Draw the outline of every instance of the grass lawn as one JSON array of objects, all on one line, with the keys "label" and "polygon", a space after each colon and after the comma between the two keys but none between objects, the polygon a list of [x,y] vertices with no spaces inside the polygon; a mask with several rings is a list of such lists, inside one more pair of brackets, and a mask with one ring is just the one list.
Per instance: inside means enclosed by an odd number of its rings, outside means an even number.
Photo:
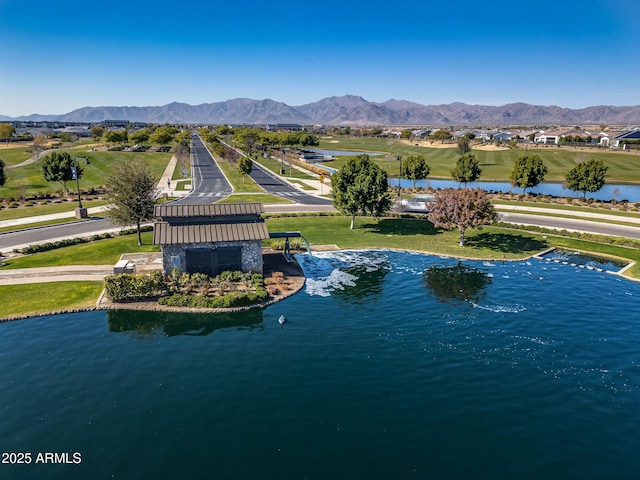
[{"label": "grass lawn", "polygon": [[[566,174],[577,162],[592,159],[601,159],[608,168],[607,183],[630,182],[640,182],[640,154],[628,152],[611,152],[606,150],[592,149],[578,151],[564,147],[536,147],[531,145],[529,149],[515,149],[492,151],[472,149],[472,153],[476,156],[482,169],[481,181],[508,181],[516,159],[523,155],[535,154],[540,157],[549,170],[544,181],[562,182]],[[455,151],[455,144],[448,148],[436,148],[412,145],[396,141],[390,146],[387,139],[360,137],[335,137],[320,140],[320,148],[380,152],[385,155],[371,157],[372,161],[388,172],[390,176],[398,176],[399,163],[396,159],[396,155],[424,155],[431,169],[429,177],[450,179],[450,172],[459,156]],[[336,161],[322,162],[331,168],[339,168],[346,162],[348,157],[339,157]]]},{"label": "grass lawn", "polygon": [[285,198],[269,194],[263,192],[261,193],[245,193],[233,194],[216,203],[225,204],[243,202],[260,202],[264,204],[289,204],[294,202]]},{"label": "grass lawn", "polygon": [[11,259],[5,261],[6,266],[1,268],[5,269],[26,268],[54,266],[77,265],[107,265],[117,263],[122,253],[151,252],[159,252],[161,247],[152,244],[153,238],[153,232],[142,232],[143,245],[139,247],[137,243],[137,235],[133,234],[85,243]]},{"label": "grass lawn", "polygon": [[[292,168],[290,163],[285,160],[284,165],[285,173],[281,176],[286,178],[309,179],[316,179],[316,177],[299,170],[295,168]],[[278,160],[271,158],[265,158],[261,157],[256,161],[269,170],[279,175],[281,175],[282,162]]]},{"label": "grass lawn", "polygon": [[[39,205],[27,206],[19,208],[4,208],[0,210],[0,221],[35,216],[54,214],[64,212],[70,212],[71,217],[75,215],[74,211],[77,206],[77,198],[70,197],[70,201],[66,201],[59,203],[50,203],[42,204],[41,200]],[[106,200],[86,200],[82,200],[83,207],[90,208],[107,204]]]},{"label": "grass lawn", "polygon": [[45,314],[49,312],[79,308],[87,308],[95,306],[103,287],[102,282],[55,282],[48,283],[0,286],[0,297],[4,299],[0,316],[4,318],[39,313]]},{"label": "grass lawn", "polygon": [[[110,174],[113,162],[117,160],[130,160],[134,158],[142,158],[147,162],[153,174],[161,176],[171,157],[172,153],[126,152],[93,152],[84,147],[68,151],[70,155],[89,157],[90,165],[82,165],[83,173],[80,179],[80,187],[84,190],[94,187],[102,186],[106,177]],[[17,198],[21,197],[23,188],[25,196],[63,191],[63,186],[57,182],[46,182],[43,177],[38,164],[34,163],[26,166],[10,170],[7,182],[2,189],[2,196],[6,198],[12,197]],[[75,181],[67,182],[67,187],[71,192],[76,189]]]},{"label": "grass lawn", "polygon": [[319,217],[291,217],[269,218],[267,224],[270,232],[300,230],[309,243],[313,245],[334,244],[341,248],[393,248],[464,257],[495,259],[509,259],[522,258],[548,248],[548,244],[528,232],[503,233],[503,229],[486,227],[482,231],[470,230],[467,236],[467,247],[458,247],[458,231],[446,232],[435,229],[431,223],[425,220],[411,219],[378,219],[356,217],[356,229],[349,230],[350,218],[343,216],[321,216]]},{"label": "grass lawn", "polygon": [[243,179],[239,172],[237,167],[233,162],[225,161],[217,161],[218,165],[225,175],[231,184],[235,193],[264,193],[264,191],[249,175],[245,175]]},{"label": "grass lawn", "polygon": [[11,148],[4,148],[0,149],[0,157],[5,163],[6,167],[18,164],[28,159],[32,156],[32,153],[29,151],[30,147],[15,147]]}]

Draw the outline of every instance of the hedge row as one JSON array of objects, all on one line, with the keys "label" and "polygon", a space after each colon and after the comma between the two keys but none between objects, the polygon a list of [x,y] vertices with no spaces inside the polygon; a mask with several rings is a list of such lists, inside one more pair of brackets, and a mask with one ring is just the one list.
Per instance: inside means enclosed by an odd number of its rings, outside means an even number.
[{"label": "hedge row", "polygon": [[[36,245],[31,245],[20,250],[20,253],[25,254],[30,254],[48,251],[75,245],[85,243],[127,235],[136,234],[138,230],[134,229],[121,230],[119,233],[105,233],[98,235],[93,235],[89,237],[80,237],[68,239]],[[141,231],[150,231],[154,228],[151,226],[142,226]]]},{"label": "hedge row", "polygon": [[583,232],[578,232],[563,230],[557,230],[534,226],[526,225],[519,225],[503,222],[499,222],[494,225],[501,227],[512,229],[524,230],[539,233],[579,239],[596,243],[634,248],[640,248],[640,241],[628,238],[620,237],[614,237]]},{"label": "hedge row", "polygon": [[154,271],[150,275],[144,274],[124,274],[110,275],[105,277],[105,290],[109,299],[115,302],[122,302],[128,300],[137,300],[157,296],[166,291],[166,283],[162,271]]},{"label": "hedge row", "polygon": [[268,296],[265,288],[261,287],[254,292],[241,293],[233,292],[220,297],[211,297],[199,295],[186,295],[176,294],[169,296],[161,297],[157,302],[162,305],[195,308],[229,308],[250,306],[266,300]]}]

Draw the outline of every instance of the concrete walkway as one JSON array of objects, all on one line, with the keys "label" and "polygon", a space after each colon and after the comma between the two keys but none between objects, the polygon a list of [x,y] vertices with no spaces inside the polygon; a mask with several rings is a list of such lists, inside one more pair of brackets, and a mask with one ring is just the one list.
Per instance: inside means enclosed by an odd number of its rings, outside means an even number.
[{"label": "concrete walkway", "polygon": [[7,285],[37,283],[62,282],[73,281],[96,281],[101,282],[106,275],[113,274],[114,265],[80,265],[78,266],[42,267],[19,269],[6,269],[0,270],[0,285]]},{"label": "concrete walkway", "polygon": [[593,212],[575,211],[564,209],[536,207],[511,205],[495,205],[495,210],[519,212],[546,213],[556,216],[568,216],[588,219],[591,220],[597,219],[625,223],[636,224],[640,225],[640,217],[636,217]]}]

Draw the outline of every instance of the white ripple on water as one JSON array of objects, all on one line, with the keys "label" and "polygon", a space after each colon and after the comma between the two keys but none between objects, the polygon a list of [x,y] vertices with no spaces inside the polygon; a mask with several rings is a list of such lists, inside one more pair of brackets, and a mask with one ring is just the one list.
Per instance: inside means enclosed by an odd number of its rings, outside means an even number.
[{"label": "white ripple on water", "polygon": [[519,313],[525,311],[527,308],[522,305],[482,305],[474,302],[470,302],[473,307],[492,312],[497,313]]},{"label": "white ripple on water", "polygon": [[327,297],[335,290],[342,290],[346,287],[355,285],[358,277],[342,270],[351,266],[357,265],[363,267],[365,272],[370,273],[379,270],[389,259],[381,252],[343,250],[334,252],[318,252],[312,256],[306,255],[296,255],[297,260],[305,273],[307,278],[305,292],[309,295]]},{"label": "white ripple on water", "polygon": [[331,295],[331,293],[337,289],[344,290],[345,286],[355,286],[355,281],[358,277],[342,271],[338,269],[334,269],[327,277],[313,278],[308,278],[306,281],[306,285],[305,292],[309,295],[327,297]]}]

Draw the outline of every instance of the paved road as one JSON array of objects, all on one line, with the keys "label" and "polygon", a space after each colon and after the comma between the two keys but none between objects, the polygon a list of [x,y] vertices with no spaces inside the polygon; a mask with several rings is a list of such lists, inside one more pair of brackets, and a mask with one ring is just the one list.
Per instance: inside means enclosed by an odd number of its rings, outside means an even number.
[{"label": "paved road", "polygon": [[119,231],[121,228],[112,224],[109,220],[101,218],[94,218],[86,220],[72,223],[63,224],[4,233],[0,234],[0,252],[5,252],[26,247],[32,245],[61,240],[65,238],[82,237],[112,231]]},{"label": "paved road", "polygon": [[256,162],[253,162],[253,168],[250,177],[257,183],[268,193],[278,196],[287,198],[294,201],[299,204],[304,205],[331,205],[332,201],[329,199],[308,194],[303,192],[290,184],[269,170],[263,167]]},{"label": "paved road", "polygon": [[213,203],[232,193],[232,187],[198,135],[193,134],[191,148],[192,182],[192,192],[180,199],[175,202],[193,204],[206,204]]},{"label": "paved road", "polygon": [[[526,214],[499,212],[498,215],[499,220],[515,224],[532,225],[553,229],[561,229],[588,232],[606,235],[640,239],[640,228],[578,219],[561,218],[546,216]],[[621,221],[625,221],[622,217]]]}]

